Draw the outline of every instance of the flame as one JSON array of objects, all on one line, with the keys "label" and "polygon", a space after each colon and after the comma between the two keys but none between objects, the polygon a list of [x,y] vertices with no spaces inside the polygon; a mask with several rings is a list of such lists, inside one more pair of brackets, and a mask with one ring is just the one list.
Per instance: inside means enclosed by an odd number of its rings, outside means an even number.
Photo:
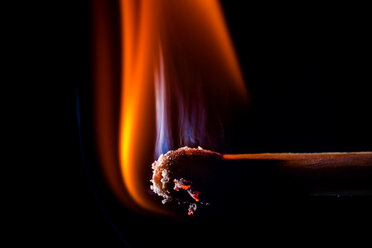
[{"label": "flame", "polygon": [[117,107],[114,100],[115,96],[115,88],[118,84],[118,80],[115,61],[115,43],[114,39],[116,30],[115,27],[115,18],[111,18],[113,10],[106,0],[96,0],[92,2],[92,10],[94,15],[93,22],[94,32],[92,32],[93,60],[94,96],[94,120],[96,132],[96,138],[99,158],[101,162],[103,173],[112,191],[121,201],[127,205],[131,205],[131,200],[126,189],[123,184],[119,166],[119,156],[117,146],[118,141],[117,134],[118,125],[115,110]]},{"label": "flame", "polygon": [[[102,159],[104,173],[115,194],[120,198],[130,199],[137,206],[152,211],[162,211],[148,194],[149,175],[154,157],[171,149],[186,145],[195,146],[200,145],[212,149],[220,149],[225,141],[223,135],[224,122],[229,118],[229,108],[246,102],[247,94],[236,56],[217,0],[118,0],[121,32],[121,70],[121,91],[118,133],[118,154],[113,147],[116,131],[106,131],[115,126],[108,110],[112,104],[111,95],[104,91],[115,92],[112,86],[115,63],[111,57],[115,49],[110,47],[114,42],[101,37],[115,37],[107,32],[107,26],[96,24],[96,40],[101,41],[93,47],[102,54],[100,61],[95,63],[98,69],[96,73],[97,89],[97,102],[102,104],[97,114],[99,147]],[[102,12],[102,6],[97,6],[94,11],[98,13]],[[105,1],[94,0],[106,6]],[[197,202],[198,196],[193,193],[192,195]],[[107,15],[101,18],[109,19],[111,16]]]}]

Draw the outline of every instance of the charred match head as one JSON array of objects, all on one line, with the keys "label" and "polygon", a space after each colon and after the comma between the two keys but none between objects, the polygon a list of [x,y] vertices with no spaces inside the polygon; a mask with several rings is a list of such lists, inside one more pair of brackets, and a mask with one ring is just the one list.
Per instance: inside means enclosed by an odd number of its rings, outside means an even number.
[{"label": "charred match head", "polygon": [[205,175],[209,175],[208,171],[215,171],[210,169],[213,167],[217,167],[221,164],[222,160],[221,154],[211,151],[202,149],[201,147],[195,148],[183,147],[176,150],[167,152],[166,154],[160,156],[152,165],[153,173],[151,189],[157,194],[163,198],[163,203],[174,201],[180,204],[189,204],[189,214],[193,214],[198,204],[208,204],[208,199],[209,197],[207,189],[213,180],[214,175],[210,175],[207,179]]}]

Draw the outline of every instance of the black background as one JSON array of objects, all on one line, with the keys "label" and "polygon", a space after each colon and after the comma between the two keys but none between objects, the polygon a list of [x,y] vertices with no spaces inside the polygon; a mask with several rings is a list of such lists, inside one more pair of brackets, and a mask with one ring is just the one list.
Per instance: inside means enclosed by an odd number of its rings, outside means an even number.
[{"label": "black background", "polygon": [[[262,152],[361,151],[372,150],[372,123],[369,117],[372,104],[369,88],[371,83],[370,64],[371,53],[368,22],[370,18],[366,6],[336,4],[254,4],[241,1],[221,1],[250,95],[252,106],[250,115],[245,117],[237,128],[255,130],[240,135],[235,142],[241,151]],[[59,4],[39,4],[29,9],[27,5],[13,13],[21,18],[24,11],[30,14],[12,29],[19,37],[15,50],[17,72],[14,79],[22,78],[25,87],[15,89],[15,114],[18,118],[16,128],[19,138],[13,140],[16,153],[14,161],[25,166],[17,174],[17,181],[25,182],[13,194],[20,202],[12,222],[16,224],[13,229],[18,237],[14,242],[22,241],[52,246],[59,244],[83,246],[123,247],[123,242],[103,213],[90,186],[89,177],[83,165],[79,143],[76,114],[76,91],[79,85],[89,83],[91,75],[90,62],[91,50],[90,1],[65,1]],[[350,240],[354,243],[367,238],[369,226],[371,200],[348,199],[312,203],[295,211],[282,213],[266,208],[267,216],[262,213],[243,222],[231,220],[224,224],[214,222],[215,226],[205,225],[195,230],[207,232],[211,229],[215,234],[205,235],[209,238],[196,244],[218,244],[222,242],[232,242],[229,246],[237,246],[238,241],[248,245],[254,241],[266,243],[272,240],[282,244],[293,245],[316,242],[323,238],[336,242]],[[153,243],[148,234],[157,222],[129,213],[128,225],[142,225],[122,234],[133,247]],[[194,230],[189,230],[185,236],[181,235],[177,242],[189,245]]]}]

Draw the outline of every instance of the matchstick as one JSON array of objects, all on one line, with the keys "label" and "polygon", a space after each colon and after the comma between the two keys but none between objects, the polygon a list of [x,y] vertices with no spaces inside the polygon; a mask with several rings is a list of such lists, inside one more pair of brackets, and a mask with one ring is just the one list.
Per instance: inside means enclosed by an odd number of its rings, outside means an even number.
[{"label": "matchstick", "polygon": [[258,194],[296,197],[311,194],[342,194],[347,191],[349,195],[362,193],[372,194],[372,152],[293,153],[230,154],[222,154],[200,148],[183,147],[173,151],[169,151],[152,164],[153,172],[151,189],[158,195],[163,198],[163,203],[176,202],[181,205],[189,204],[188,215],[193,214],[199,205],[224,205],[231,198],[238,198],[243,194],[260,196]]},{"label": "matchstick", "polygon": [[281,165],[286,166],[291,166],[309,168],[325,168],[340,167],[363,166],[372,166],[372,152],[333,152],[329,153],[270,153],[248,154],[225,154],[221,155],[223,159],[230,160],[274,160],[278,161]]}]

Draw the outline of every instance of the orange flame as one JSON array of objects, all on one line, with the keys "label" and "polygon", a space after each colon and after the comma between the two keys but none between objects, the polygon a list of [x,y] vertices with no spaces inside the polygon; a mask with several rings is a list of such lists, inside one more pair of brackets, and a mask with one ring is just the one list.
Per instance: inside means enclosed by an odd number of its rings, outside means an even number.
[{"label": "orange flame", "polygon": [[[94,46],[98,55],[101,54],[100,61],[95,63],[97,68],[96,75],[97,86],[96,95],[97,105],[98,139],[104,172],[114,193],[120,198],[131,199],[135,204],[143,209],[160,212],[160,208],[148,194],[150,166],[153,159],[155,141],[156,137],[155,82],[154,78],[157,72],[158,68],[162,67],[166,74],[175,74],[192,85],[196,83],[192,76],[194,72],[199,75],[200,83],[209,87],[211,92],[228,94],[234,98],[243,100],[247,98],[245,86],[221,10],[217,0],[119,0],[121,31],[121,97],[119,119],[118,154],[115,154],[113,146],[115,138],[112,129],[114,120],[107,114],[110,107],[110,98],[115,91],[110,84],[113,79],[113,59],[109,56],[115,53],[110,46],[114,43],[108,39],[102,38],[108,35],[112,38],[104,26],[96,24],[97,28],[95,37],[99,42]],[[96,6],[94,10],[96,14],[102,12],[102,6]],[[109,19],[110,15],[102,16],[95,17]],[[105,1],[95,0],[103,5]],[[159,61],[163,61],[164,65],[159,65]],[[114,155],[119,156],[116,162]],[[181,65],[187,64],[186,68]]]},{"label": "orange flame", "polygon": [[118,75],[115,56],[115,34],[118,30],[114,28],[117,21],[113,15],[115,6],[108,4],[109,1],[101,0],[95,0],[92,2],[93,22],[93,38],[92,36],[93,56],[94,102],[94,120],[96,132],[96,140],[99,158],[102,166],[103,173],[113,193],[126,205],[130,205],[131,201],[125,188],[122,179],[119,166],[119,156],[117,146],[118,141],[117,134],[118,125],[117,120],[115,101],[112,100],[116,98],[115,88],[118,84]]}]

